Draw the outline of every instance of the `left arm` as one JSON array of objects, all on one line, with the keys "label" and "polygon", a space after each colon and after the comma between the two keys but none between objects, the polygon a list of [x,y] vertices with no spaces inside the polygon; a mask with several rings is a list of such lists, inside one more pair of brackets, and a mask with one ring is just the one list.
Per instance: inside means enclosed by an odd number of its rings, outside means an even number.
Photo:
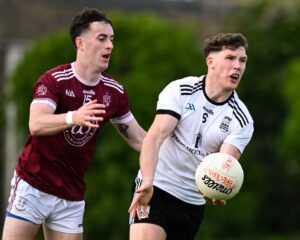
[{"label": "left arm", "polygon": [[134,118],[127,123],[112,123],[112,124],[120,134],[123,138],[128,144],[131,147],[135,150],[139,152],[140,152],[143,140],[146,134],[146,132],[139,124]]},{"label": "left arm", "polygon": [[220,152],[223,152],[229,154],[238,160],[239,160],[239,159],[241,155],[241,153],[238,148],[228,143],[224,143],[221,145]]}]

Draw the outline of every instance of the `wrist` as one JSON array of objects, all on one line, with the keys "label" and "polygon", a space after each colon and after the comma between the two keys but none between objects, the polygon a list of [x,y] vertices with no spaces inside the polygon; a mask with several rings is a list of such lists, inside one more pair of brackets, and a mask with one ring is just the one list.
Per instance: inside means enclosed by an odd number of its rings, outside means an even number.
[{"label": "wrist", "polygon": [[74,124],[73,119],[73,115],[74,111],[68,111],[66,115],[66,119],[64,120],[66,120],[66,124],[69,126],[73,126]]}]

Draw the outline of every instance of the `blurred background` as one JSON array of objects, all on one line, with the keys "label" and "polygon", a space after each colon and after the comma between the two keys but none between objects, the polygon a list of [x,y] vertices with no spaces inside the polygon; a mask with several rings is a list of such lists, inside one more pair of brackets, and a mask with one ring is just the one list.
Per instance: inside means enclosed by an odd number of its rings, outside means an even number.
[{"label": "blurred background", "polygon": [[[144,128],[148,129],[155,115],[157,96],[164,86],[171,81],[189,75],[199,76],[207,73],[202,50],[202,41],[208,36],[221,32],[242,32],[247,38],[249,43],[247,69],[237,91],[240,97],[248,107],[255,121],[255,130],[253,138],[242,156],[241,161],[245,174],[245,179],[241,192],[224,207],[215,207],[207,204],[205,220],[196,238],[203,240],[234,239],[293,240],[300,239],[300,209],[298,205],[300,196],[300,159],[298,155],[300,127],[300,2],[296,0],[109,0],[66,0],[62,1],[30,0],[0,0],[0,174],[1,179],[0,192],[0,227],[2,227],[13,170],[28,133],[28,114],[33,85],[44,71],[57,65],[74,61],[75,53],[68,36],[68,28],[73,16],[85,7],[95,7],[104,12],[112,19],[116,36],[111,64],[107,72],[122,83],[127,90],[134,115]],[[138,168],[138,154],[130,149],[110,125],[106,125],[99,135],[97,150],[86,177],[87,189],[85,200],[87,204],[84,222],[85,239],[90,240],[102,239],[113,240],[128,240],[128,217],[127,210],[131,200],[131,187]]]}]

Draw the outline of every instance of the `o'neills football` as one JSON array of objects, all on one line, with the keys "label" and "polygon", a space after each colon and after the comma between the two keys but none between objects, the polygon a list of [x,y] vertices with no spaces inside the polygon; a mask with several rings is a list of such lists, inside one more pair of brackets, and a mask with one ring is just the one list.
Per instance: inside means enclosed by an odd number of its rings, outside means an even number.
[{"label": "o'neills football", "polygon": [[217,152],[219,153],[213,153],[205,157],[201,163],[197,167],[195,175],[195,180],[198,187],[201,193],[207,197],[211,199],[222,200],[227,200],[235,196],[239,191],[243,183],[244,175],[243,170],[238,160],[226,153]]}]

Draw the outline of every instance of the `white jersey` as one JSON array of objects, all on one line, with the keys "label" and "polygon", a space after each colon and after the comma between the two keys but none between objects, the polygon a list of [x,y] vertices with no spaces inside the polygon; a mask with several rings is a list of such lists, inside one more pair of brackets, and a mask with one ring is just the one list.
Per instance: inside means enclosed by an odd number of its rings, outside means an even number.
[{"label": "white jersey", "polygon": [[166,139],[160,148],[158,164],[154,179],[154,185],[178,198],[183,201],[191,204],[202,205],[205,201],[198,191],[194,178],[195,172],[197,167],[201,162],[203,158],[209,154],[219,151],[223,142],[233,145],[239,149],[241,154],[253,135],[253,120],[246,107],[240,99],[235,91],[229,99],[222,103],[218,103],[214,102],[208,98],[204,90],[205,76],[200,77],[188,77],[178,80],[172,82],[160,93],[157,105],[157,114],[170,114],[179,119],[178,124],[172,133]]}]

